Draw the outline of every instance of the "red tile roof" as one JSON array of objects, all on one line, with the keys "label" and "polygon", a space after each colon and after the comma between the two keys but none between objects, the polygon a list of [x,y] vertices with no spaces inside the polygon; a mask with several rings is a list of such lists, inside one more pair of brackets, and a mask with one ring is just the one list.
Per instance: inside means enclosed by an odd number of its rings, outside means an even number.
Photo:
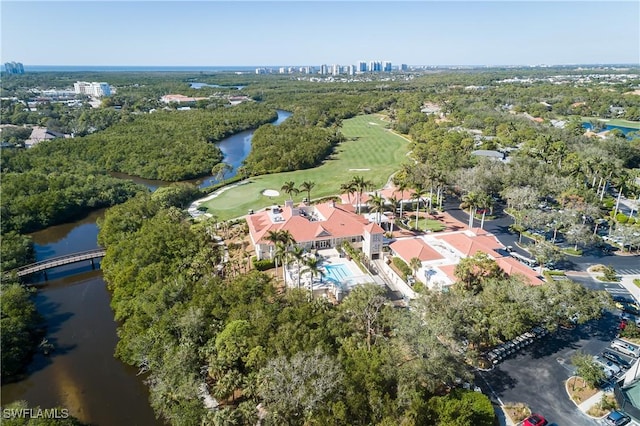
[{"label": "red tile roof", "polygon": [[457,280],[457,279],[454,273],[455,267],[458,265],[454,264],[450,264],[452,265],[445,265],[439,266],[436,268],[440,269],[454,284]]},{"label": "red tile roof", "polygon": [[502,257],[495,260],[501,268],[509,275],[518,274],[524,275],[533,285],[540,285],[544,283],[539,277],[538,279],[538,273],[532,269],[521,263],[517,260],[511,257]]},{"label": "red tile roof", "polygon": [[313,206],[321,217],[316,221],[310,221],[306,216],[294,215],[291,207],[285,206],[280,215],[283,220],[279,222],[272,222],[269,210],[253,214],[246,217],[253,240],[257,243],[267,243],[263,239],[269,231],[282,230],[288,230],[296,241],[301,243],[325,239],[341,238],[362,235],[365,229],[371,233],[384,233],[380,226],[374,223],[370,223],[363,217],[355,214],[350,211],[332,203],[326,203]]},{"label": "red tile roof", "polygon": [[389,246],[392,250],[406,262],[410,263],[411,259],[415,257],[419,258],[422,261],[434,260],[439,259],[443,259],[444,257],[434,250],[421,239],[415,238],[410,239],[405,239],[396,241]]},{"label": "red tile roof", "polygon": [[501,256],[493,250],[502,246],[494,237],[487,235],[480,235],[472,237],[469,236],[464,233],[453,233],[435,237],[448,243],[467,257],[472,256],[479,251],[483,252],[493,257]]}]

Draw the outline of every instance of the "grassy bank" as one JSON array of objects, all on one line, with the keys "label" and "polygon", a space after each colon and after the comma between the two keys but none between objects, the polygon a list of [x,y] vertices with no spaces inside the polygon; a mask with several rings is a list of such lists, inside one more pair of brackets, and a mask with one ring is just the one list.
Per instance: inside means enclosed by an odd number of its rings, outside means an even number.
[{"label": "grassy bank", "polygon": [[[320,166],[312,169],[266,175],[251,178],[249,183],[234,188],[203,204],[213,214],[222,220],[245,215],[250,208],[256,210],[274,204],[282,204],[289,197],[280,190],[285,181],[294,181],[298,187],[303,181],[312,181],[316,184],[311,193],[312,199],[330,195],[338,194],[340,185],[348,181],[354,176],[359,175],[373,182],[375,188],[381,188],[392,173],[398,170],[400,164],[405,161],[408,148],[407,140],[385,129],[385,123],[375,115],[364,115],[343,121],[342,132],[348,140],[338,146],[333,155]],[[267,197],[261,194],[264,189],[273,189],[282,193],[277,197]],[[299,202],[307,195],[302,192],[293,198]]]}]

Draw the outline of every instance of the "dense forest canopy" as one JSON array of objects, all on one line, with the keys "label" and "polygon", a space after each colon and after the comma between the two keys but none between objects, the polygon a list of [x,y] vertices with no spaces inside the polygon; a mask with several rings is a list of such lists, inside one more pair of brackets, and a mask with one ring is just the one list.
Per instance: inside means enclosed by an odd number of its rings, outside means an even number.
[{"label": "dense forest canopy", "polygon": [[183,180],[206,175],[214,165],[222,160],[222,154],[214,143],[234,133],[270,122],[277,118],[276,110],[252,103],[229,108],[221,108],[210,111],[177,111],[173,112],[157,111],[151,114],[133,115],[125,122],[120,122],[103,131],[80,138],[54,140],[46,144],[40,144],[34,150],[35,156],[44,157],[61,154],[71,159],[76,159],[103,166],[106,171],[127,173],[149,179],[157,179],[171,181]]},{"label": "dense forest canopy", "polygon": [[[18,99],[2,101],[2,124],[49,125],[79,137],[41,143],[31,150],[2,150],[2,270],[27,262],[32,254],[28,240],[18,234],[76,218],[92,209],[114,205],[100,223],[99,243],[108,248],[103,267],[119,329],[116,356],[145,373],[155,413],[171,424],[229,423],[256,424],[258,403],[266,410],[265,424],[471,424],[493,425],[493,409],[485,396],[452,388],[459,379],[468,380],[481,352],[540,323],[552,329],[577,315],[582,322],[599,317],[609,298],[567,280],[531,287],[517,277],[504,277],[491,259],[468,258],[456,268],[457,282],[450,293],[420,292],[409,310],[395,309],[378,285],[357,286],[339,306],[310,297],[302,291],[278,292],[270,276],[231,262],[222,264],[225,255],[216,237],[228,224],[217,225],[215,218],[194,223],[182,210],[200,191],[186,184],[163,188],[153,193],[107,174],[114,171],[155,179],[180,180],[204,175],[223,159],[214,142],[243,129],[258,128],[243,172],[254,175],[314,167],[327,159],[341,139],[341,121],[361,113],[381,113],[391,130],[410,138],[412,151],[404,167],[393,177],[396,183],[439,198],[457,194],[467,209],[491,209],[499,201],[515,216],[514,231],[548,227],[554,233],[563,232],[576,248],[597,244],[590,224],[603,220],[632,243],[638,228],[635,218],[617,212],[611,187],[630,197],[639,196],[640,137],[615,131],[603,137],[586,137],[582,122],[603,126],[599,119],[638,119],[640,78],[637,70],[600,70],[612,81],[585,78],[592,71],[548,69],[446,71],[433,70],[360,81],[315,81],[276,75],[184,73],[108,73],[3,75],[2,95]],[[17,373],[32,348],[38,319],[26,291],[6,280],[2,291],[3,363]],[[118,88],[115,95],[93,110],[87,104],[74,108],[51,102],[25,109],[31,87],[66,88],[77,80],[106,81]],[[231,108],[216,101],[197,103],[191,111],[160,110],[159,97],[171,93],[205,97],[243,94],[254,100]],[[476,149],[499,150],[509,156],[509,162],[490,161],[471,154]],[[294,114],[280,127],[267,124],[276,118],[276,107]],[[547,240],[530,249],[536,258],[550,260]],[[206,410],[202,400],[209,394],[220,402],[220,410]],[[18,144],[26,132],[13,129],[7,136]],[[226,87],[188,88],[193,80]],[[542,211],[540,205],[553,205],[555,211]],[[15,344],[20,350],[4,351]]]}]

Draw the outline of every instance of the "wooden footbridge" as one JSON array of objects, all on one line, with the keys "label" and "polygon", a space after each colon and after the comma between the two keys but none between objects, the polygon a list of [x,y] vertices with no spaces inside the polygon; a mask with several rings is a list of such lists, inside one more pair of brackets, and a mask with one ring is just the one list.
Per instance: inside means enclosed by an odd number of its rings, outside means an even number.
[{"label": "wooden footbridge", "polygon": [[40,272],[44,272],[45,281],[48,279],[46,271],[52,268],[89,260],[91,263],[92,269],[95,269],[95,260],[104,257],[107,249],[101,248],[92,250],[73,253],[66,255],[52,258],[23,266],[15,270],[18,277],[25,277]]}]

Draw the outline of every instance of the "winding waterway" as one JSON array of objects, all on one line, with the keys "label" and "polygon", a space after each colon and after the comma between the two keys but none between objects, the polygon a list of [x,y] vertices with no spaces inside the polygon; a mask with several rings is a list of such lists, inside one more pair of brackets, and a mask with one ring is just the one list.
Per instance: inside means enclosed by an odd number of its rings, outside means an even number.
[{"label": "winding waterway", "polygon": [[[50,356],[36,354],[28,368],[26,377],[20,381],[2,385],[0,402],[3,406],[17,400],[26,400],[31,406],[68,408],[71,414],[92,425],[154,425],[163,423],[156,419],[148,401],[148,390],[136,369],[126,366],[114,357],[117,335],[113,312],[110,307],[110,297],[100,270],[92,270],[90,262],[58,268],[48,273],[49,281],[40,283],[35,302],[47,325],[47,338],[56,348]],[[92,213],[82,220],[49,228],[32,234],[38,261],[57,256],[96,248],[98,229],[95,221],[104,215],[104,209]],[[233,166],[233,175],[249,153],[253,131],[243,131],[218,143],[226,161]],[[168,182],[133,179],[154,189]],[[216,183],[215,177],[209,177],[197,183],[203,188]],[[276,125],[284,121],[291,113],[279,110]]]},{"label": "winding waterway", "polygon": [[[231,172],[224,177],[228,179],[235,176],[238,169],[251,150],[251,139],[255,130],[246,130],[231,136],[217,143],[224,156],[224,162],[231,165],[233,168]],[[171,183],[166,181],[145,179],[120,173],[111,173],[112,176],[131,180],[135,182],[146,186],[153,190],[161,186],[169,185]],[[207,177],[184,181],[198,185],[201,189],[211,186],[219,182],[215,176],[207,176]],[[281,110],[277,110],[278,118],[271,124],[278,125],[285,121],[292,113]]]}]

